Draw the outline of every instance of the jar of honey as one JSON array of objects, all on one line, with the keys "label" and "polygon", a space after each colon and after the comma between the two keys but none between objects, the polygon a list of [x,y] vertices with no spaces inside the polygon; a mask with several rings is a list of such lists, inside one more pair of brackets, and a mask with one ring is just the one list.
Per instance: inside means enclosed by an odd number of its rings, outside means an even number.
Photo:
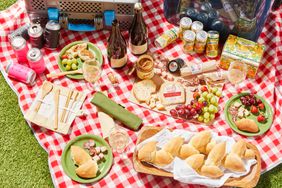
[{"label": "jar of honey", "polygon": [[139,57],[136,63],[136,70],[138,78],[140,78],[142,80],[147,79],[151,79],[154,75],[154,62],[153,58],[149,55],[143,55]]}]

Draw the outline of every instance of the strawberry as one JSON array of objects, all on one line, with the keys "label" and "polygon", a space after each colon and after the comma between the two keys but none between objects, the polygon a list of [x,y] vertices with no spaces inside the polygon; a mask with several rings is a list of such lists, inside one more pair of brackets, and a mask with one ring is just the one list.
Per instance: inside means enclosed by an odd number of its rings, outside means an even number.
[{"label": "strawberry", "polygon": [[256,114],[258,113],[258,108],[257,107],[252,105],[250,109],[251,113]]},{"label": "strawberry", "polygon": [[261,114],[257,117],[257,121],[260,122],[264,122],[266,119],[264,115]]},{"label": "strawberry", "polygon": [[64,55],[60,58],[64,59],[68,59],[68,56],[66,55]]},{"label": "strawberry", "polygon": [[264,104],[262,103],[261,102],[258,106],[258,107],[260,110],[264,110],[265,108]]},{"label": "strawberry", "polygon": [[201,89],[202,92],[208,91],[208,90],[207,86],[202,86]]}]

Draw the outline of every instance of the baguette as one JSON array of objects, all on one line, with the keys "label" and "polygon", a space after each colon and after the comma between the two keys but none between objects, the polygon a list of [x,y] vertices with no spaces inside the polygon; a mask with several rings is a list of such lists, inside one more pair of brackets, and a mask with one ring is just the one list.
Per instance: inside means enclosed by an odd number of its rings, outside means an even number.
[{"label": "baguette", "polygon": [[153,161],[153,164],[155,164],[159,166],[165,166],[171,163],[173,160],[174,159],[172,155],[168,152],[164,150],[159,150],[158,152],[157,150],[155,157]]},{"label": "baguette", "polygon": [[168,152],[173,156],[178,156],[180,149],[184,142],[184,138],[183,138],[179,136],[178,136],[176,137],[175,137],[168,141],[164,147],[163,146],[163,150],[167,151]]},{"label": "baguette", "polygon": [[206,157],[202,154],[196,154],[194,155],[193,155],[187,158],[185,161],[187,164],[188,165],[192,168],[197,171],[201,168],[204,163],[204,158]]},{"label": "baguette", "polygon": [[204,165],[201,169],[200,173],[205,176],[212,178],[220,178],[224,174],[222,170],[217,166],[210,166]]},{"label": "baguette", "polygon": [[198,133],[192,137],[189,143],[190,144],[201,153],[205,153],[206,147],[209,142],[210,142],[211,138],[211,132],[209,131],[203,131],[199,133]]},{"label": "baguette", "polygon": [[193,147],[194,146],[187,144],[185,144],[181,146],[180,151],[178,157],[184,160],[184,159],[196,154],[197,154],[201,153]]},{"label": "baguette", "polygon": [[147,162],[153,162],[154,158],[155,159],[157,147],[156,146],[157,142],[155,141],[151,141],[153,142],[149,142],[144,145],[144,146],[139,149],[138,154],[137,156],[140,161]]},{"label": "baguette", "polygon": [[243,158],[246,159],[254,159],[255,157],[255,152],[251,149],[247,149],[244,154]]},{"label": "baguette", "polygon": [[243,140],[239,140],[239,141],[235,143],[232,147],[231,152],[227,155],[225,160],[224,162],[224,166],[225,168],[235,172],[244,172],[246,171],[242,158],[245,153],[246,149],[246,144]]},{"label": "baguette", "polygon": [[92,178],[96,177],[98,170],[98,166],[96,161],[90,160],[88,161],[77,168],[75,171],[77,175],[83,178]]},{"label": "baguette", "polygon": [[71,157],[74,163],[75,164],[79,166],[85,163],[90,160],[91,160],[91,157],[85,150],[78,146],[73,146],[75,145],[71,146]]},{"label": "baguette", "polygon": [[239,130],[240,130],[253,133],[257,133],[259,131],[259,127],[258,126],[255,122],[256,121],[249,119],[244,119],[246,118],[239,120],[235,122],[235,124]]}]

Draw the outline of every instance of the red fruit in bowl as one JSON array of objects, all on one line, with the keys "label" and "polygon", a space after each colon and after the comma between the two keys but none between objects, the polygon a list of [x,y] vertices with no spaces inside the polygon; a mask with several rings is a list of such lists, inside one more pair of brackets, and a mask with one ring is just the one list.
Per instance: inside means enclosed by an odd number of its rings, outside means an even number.
[{"label": "red fruit in bowl", "polygon": [[264,122],[266,119],[264,115],[261,114],[257,117],[257,121],[260,122]]},{"label": "red fruit in bowl", "polygon": [[170,112],[171,116],[176,117],[178,116],[177,110],[175,109],[174,109],[170,110]]},{"label": "red fruit in bowl", "polygon": [[206,86],[202,86],[201,89],[202,92],[208,91],[208,88]]},{"label": "red fruit in bowl", "polygon": [[185,109],[185,105],[178,105],[176,108],[177,111],[181,109]]},{"label": "red fruit in bowl", "polygon": [[199,97],[200,99],[200,95],[199,92],[194,92],[193,94],[193,98],[197,100]]},{"label": "red fruit in bowl", "polygon": [[190,111],[192,109],[192,105],[188,104],[186,107],[186,109]]},{"label": "red fruit in bowl", "polygon": [[256,101],[257,104],[261,104],[263,102],[261,100],[257,98]]},{"label": "red fruit in bowl", "polygon": [[203,108],[204,104],[203,106],[203,103],[198,102],[196,105],[196,107],[197,109],[202,108]]},{"label": "red fruit in bowl", "polygon": [[188,114],[185,118],[188,120],[192,119],[193,117],[191,114],[189,116]]},{"label": "red fruit in bowl", "polygon": [[258,108],[255,106],[251,106],[250,111],[252,112],[250,113],[257,114],[258,112]]},{"label": "red fruit in bowl", "polygon": [[198,102],[195,100],[191,100],[190,104],[193,106]]},{"label": "red fruit in bowl", "polygon": [[191,115],[194,116],[198,113],[197,112],[196,109],[192,108],[194,109],[191,109]]},{"label": "red fruit in bowl", "polygon": [[184,109],[180,109],[177,111],[180,116],[183,116],[185,114],[185,110]]},{"label": "red fruit in bowl", "polygon": [[190,110],[186,109],[185,110],[185,115],[188,116],[191,114]]},{"label": "red fruit in bowl", "polygon": [[265,108],[264,104],[262,103],[261,102],[258,106],[258,107],[260,110],[264,110]]},{"label": "red fruit in bowl", "polygon": [[200,108],[201,109],[197,109],[197,114],[200,114],[198,115],[202,114],[202,109]]}]

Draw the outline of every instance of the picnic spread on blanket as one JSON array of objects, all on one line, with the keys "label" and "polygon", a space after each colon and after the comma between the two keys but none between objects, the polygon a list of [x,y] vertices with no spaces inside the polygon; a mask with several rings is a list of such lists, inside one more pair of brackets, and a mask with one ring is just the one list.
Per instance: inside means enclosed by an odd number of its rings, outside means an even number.
[{"label": "picnic spread on blanket", "polygon": [[282,118],[282,70],[280,45],[282,40],[281,36],[282,10],[271,10],[273,1],[236,1],[230,0],[212,1],[188,0],[112,1],[86,0],[72,1],[62,0],[50,1],[20,0],[14,5],[1,13],[0,21],[1,25],[0,68],[5,79],[18,96],[22,112],[38,141],[48,154],[48,162],[52,179],[55,187],[165,187],[172,186],[183,187],[220,186],[241,187],[255,187],[262,173],[280,164],[282,160],[281,126]]}]

